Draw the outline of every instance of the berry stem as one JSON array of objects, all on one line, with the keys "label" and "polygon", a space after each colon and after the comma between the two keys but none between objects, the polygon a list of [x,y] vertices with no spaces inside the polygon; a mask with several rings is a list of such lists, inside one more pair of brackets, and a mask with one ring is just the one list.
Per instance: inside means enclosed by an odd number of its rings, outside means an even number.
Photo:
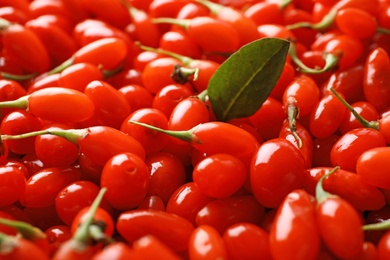
[{"label": "berry stem", "polygon": [[89,231],[92,224],[94,220],[94,218],[96,211],[100,204],[107,189],[104,186],[100,191],[91,205],[89,211],[88,210],[88,215],[84,222],[78,227],[72,239],[80,242],[88,244],[89,241],[91,237]]},{"label": "berry stem", "polygon": [[208,8],[213,15],[218,15],[219,13],[224,7],[223,5],[215,3],[210,1],[204,0],[197,0],[195,1],[203,5]]},{"label": "berry stem", "polygon": [[347,101],[332,87],[330,89],[331,91],[339,100],[355,117],[357,120],[363,127],[368,128],[372,128],[376,130],[379,130],[380,126],[378,121],[369,121],[363,118]]},{"label": "berry stem", "polygon": [[186,30],[190,27],[191,21],[191,19],[178,19],[166,17],[162,17],[164,18],[156,18],[152,20],[152,22],[157,24],[160,23],[166,23],[179,26]]},{"label": "berry stem", "polygon": [[45,233],[41,230],[40,229],[25,222],[12,220],[3,218],[0,218],[0,224],[11,227],[15,228],[24,238],[31,240],[39,239],[44,238],[46,237]]},{"label": "berry stem", "polygon": [[321,178],[318,182],[316,186],[315,194],[316,198],[318,204],[330,197],[337,196],[328,192],[323,189],[323,181],[329,176],[337,171],[341,167],[337,166],[334,168],[329,172],[323,176]]},{"label": "berry stem", "polygon": [[171,78],[176,82],[180,84],[185,84],[189,81],[189,77],[193,75],[193,79],[195,82],[198,78],[199,72],[199,68],[190,68],[184,67],[178,64],[177,63],[174,67],[174,69],[171,75]]},{"label": "berry stem", "polygon": [[206,100],[207,94],[207,90],[208,89],[204,90],[200,93],[196,96],[202,101],[205,102]]},{"label": "berry stem", "polygon": [[8,79],[17,81],[21,81],[30,79],[34,78],[37,74],[35,73],[23,75],[18,75],[5,72],[0,72],[1,77],[5,79]]},{"label": "berry stem", "polygon": [[368,224],[362,226],[363,231],[368,231],[381,230],[385,230],[390,229],[390,221],[388,220],[385,221],[371,224]]},{"label": "berry stem", "polygon": [[336,55],[332,53],[324,52],[324,56],[325,64],[323,68],[319,69],[315,69],[308,67],[301,61],[297,55],[296,48],[293,42],[290,46],[289,50],[289,54],[291,58],[298,67],[300,72],[308,74],[320,74],[329,71],[337,66],[338,63],[341,55],[342,54]]},{"label": "berry stem", "polygon": [[288,104],[287,109],[287,113],[289,124],[290,129],[292,134],[296,140],[298,144],[298,148],[301,149],[303,144],[301,139],[297,133],[296,130],[296,118],[300,117],[299,116],[299,110],[297,106],[296,105],[296,99],[290,96],[287,101]]},{"label": "berry stem", "polygon": [[332,8],[323,18],[320,22],[316,23],[304,22],[300,22],[293,24],[287,25],[286,28],[290,30],[301,28],[308,28],[315,29],[320,31],[324,31],[330,28],[333,24],[337,15],[338,11],[336,8]]},{"label": "berry stem", "polygon": [[74,64],[74,58],[73,56],[71,57],[70,58],[66,60],[62,63],[48,72],[48,75],[50,75],[62,72],[65,69]]},{"label": "berry stem", "polygon": [[195,60],[191,58],[186,56],[185,56],[169,51],[162,49],[145,46],[139,43],[136,43],[137,45],[141,50],[148,51],[160,54],[166,55],[170,57],[174,58],[178,60],[187,66],[188,66]]},{"label": "berry stem", "polygon": [[21,97],[15,100],[8,101],[4,101],[0,102],[0,108],[10,108],[27,109],[28,107],[28,101],[29,95],[28,95]]},{"label": "berry stem", "polygon": [[198,125],[194,127],[189,130],[183,131],[175,131],[162,129],[154,126],[139,122],[134,121],[130,121],[130,123],[140,126],[163,133],[181,140],[190,143],[201,143],[201,142],[194,133],[196,129],[199,125]]},{"label": "berry stem", "polygon": [[0,30],[4,30],[8,28],[12,23],[9,21],[3,18],[0,18]]},{"label": "berry stem", "polygon": [[292,0],[282,0],[279,2],[279,6],[282,11],[284,9],[292,3]]},{"label": "berry stem", "polygon": [[31,137],[47,134],[49,134],[62,137],[73,143],[77,144],[77,141],[84,138],[88,135],[89,132],[87,128],[83,129],[68,129],[64,130],[60,129],[49,129],[51,128],[47,129],[16,135],[1,135],[1,139],[4,140],[16,140]]},{"label": "berry stem", "polygon": [[377,32],[379,33],[386,34],[390,34],[390,29],[385,28],[381,27],[377,27]]}]

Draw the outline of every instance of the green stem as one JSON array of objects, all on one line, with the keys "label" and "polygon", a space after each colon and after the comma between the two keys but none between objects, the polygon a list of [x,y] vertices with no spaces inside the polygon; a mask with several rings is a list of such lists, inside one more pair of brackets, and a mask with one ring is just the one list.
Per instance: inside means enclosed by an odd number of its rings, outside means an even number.
[{"label": "green stem", "polygon": [[129,2],[125,0],[121,0],[121,2],[128,10],[131,17],[135,17],[135,16],[140,10],[129,4]]},{"label": "green stem", "polygon": [[196,129],[199,125],[194,127],[189,130],[183,131],[179,131],[167,130],[143,123],[134,121],[129,121],[129,123],[144,127],[148,129],[160,132],[171,136],[179,139],[186,142],[191,143],[201,143],[201,140],[198,139],[194,133]]},{"label": "green stem", "polygon": [[208,8],[213,15],[217,16],[222,9],[226,7],[224,6],[210,1],[204,0],[194,0],[197,2],[203,5]]},{"label": "green stem", "polygon": [[185,56],[169,51],[163,49],[159,49],[146,46],[143,45],[137,42],[136,44],[141,50],[148,51],[160,54],[166,55],[170,57],[172,57],[178,60],[187,66],[190,66],[195,60],[189,57]]},{"label": "green stem", "polygon": [[8,101],[4,101],[0,102],[0,108],[10,108],[27,109],[28,107],[28,101],[29,95],[28,95],[21,97],[15,100]]},{"label": "green stem", "polygon": [[77,144],[78,140],[85,138],[88,134],[89,132],[87,128],[83,129],[65,129],[67,130],[59,129],[49,129],[51,128],[47,129],[16,135],[1,135],[1,140],[16,140],[25,138],[38,136],[42,135],[49,134],[62,137],[73,143]]},{"label": "green stem", "polygon": [[284,9],[292,3],[292,0],[282,0],[279,2],[279,6],[282,11]]},{"label": "green stem", "polygon": [[390,34],[390,29],[385,28],[381,27],[378,27],[377,30],[378,33],[386,34]]},{"label": "green stem", "polygon": [[89,234],[92,238],[95,241],[103,244],[106,245],[111,243],[114,242],[114,239],[106,235],[102,230],[101,226],[95,224],[91,224],[89,227]]},{"label": "green stem", "polygon": [[46,237],[45,233],[41,230],[40,229],[25,222],[12,220],[3,218],[0,218],[0,224],[11,227],[15,228],[24,238],[31,240],[39,239],[44,238]]},{"label": "green stem", "polygon": [[296,102],[295,98],[291,97],[289,97],[287,101],[288,104],[287,109],[287,113],[289,124],[290,129],[292,134],[296,140],[298,144],[298,148],[301,149],[303,144],[301,139],[297,133],[296,130],[297,129],[296,126],[297,125],[296,118],[298,118],[299,114],[299,110],[297,106],[296,107]]},{"label": "green stem", "polygon": [[0,18],[0,30],[4,30],[8,28],[12,23],[9,21],[3,18]]},{"label": "green stem", "polygon": [[289,50],[289,54],[294,63],[299,67],[299,71],[303,73],[310,74],[320,74],[329,71],[337,66],[340,58],[340,55],[336,55],[331,53],[324,53],[324,57],[325,63],[324,67],[320,69],[315,69],[308,67],[298,58],[295,45],[291,42]]},{"label": "green stem", "polygon": [[334,8],[332,8],[323,18],[320,22],[316,23],[304,22],[300,22],[286,26],[287,29],[290,30],[301,28],[310,28],[322,31],[325,31],[330,28],[333,24],[335,20],[338,10]]},{"label": "green stem", "polygon": [[13,236],[8,235],[1,232],[0,233],[0,255],[3,254],[8,254],[12,252],[18,245],[18,238]]},{"label": "green stem", "polygon": [[0,72],[1,77],[5,79],[8,79],[18,81],[28,80],[33,78],[38,75],[35,73],[23,75],[18,75],[5,72]]},{"label": "green stem", "polygon": [[343,105],[354,115],[357,120],[363,127],[368,128],[372,128],[376,130],[379,130],[380,126],[379,121],[369,121],[363,118],[347,101],[332,87],[330,89],[332,93],[336,96]]},{"label": "green stem", "polygon": [[323,181],[329,176],[337,171],[341,167],[337,166],[334,168],[329,172],[323,176],[321,178],[318,182],[316,186],[316,192],[315,196],[316,196],[317,203],[320,203],[330,197],[337,196],[328,192],[323,189]]},{"label": "green stem", "polygon": [[74,57],[72,56],[61,64],[54,68],[48,72],[48,75],[50,75],[62,72],[65,69],[74,64]]},{"label": "green stem", "polygon": [[101,73],[102,73],[104,78],[106,79],[116,74],[122,70],[123,68],[123,64],[120,65],[116,68],[112,70],[107,70],[101,69]]},{"label": "green stem", "polygon": [[363,231],[370,231],[381,230],[385,230],[390,229],[390,220],[386,220],[386,221],[370,224],[363,225],[362,227]]},{"label": "green stem", "polygon": [[193,75],[193,79],[195,82],[198,78],[199,72],[199,68],[187,68],[182,66],[178,64],[177,63],[174,67],[174,69],[171,75],[171,78],[176,82],[180,84],[185,84],[189,81],[189,77]]},{"label": "green stem", "polygon": [[162,17],[164,18],[156,18],[152,20],[152,22],[157,24],[160,23],[166,23],[179,26],[183,28],[184,30],[188,30],[188,27],[189,29],[191,23],[191,19],[178,19],[166,17]]},{"label": "green stem", "polygon": [[72,239],[87,244],[90,240],[90,232],[89,234],[90,226],[92,225],[96,211],[100,204],[107,189],[107,188],[103,187],[93,202],[89,209],[87,218],[81,224],[77,229]]},{"label": "green stem", "polygon": [[208,89],[204,90],[196,96],[202,101],[205,102],[206,101],[207,93],[208,95],[207,90]]}]

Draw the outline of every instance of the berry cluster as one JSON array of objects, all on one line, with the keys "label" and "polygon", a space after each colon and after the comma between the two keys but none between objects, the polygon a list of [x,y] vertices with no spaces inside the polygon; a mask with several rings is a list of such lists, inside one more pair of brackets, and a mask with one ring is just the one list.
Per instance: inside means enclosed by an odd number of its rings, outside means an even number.
[{"label": "berry cluster", "polygon": [[0,133],[0,259],[94,259],[249,259],[390,259],[390,126],[390,0],[0,0]]}]

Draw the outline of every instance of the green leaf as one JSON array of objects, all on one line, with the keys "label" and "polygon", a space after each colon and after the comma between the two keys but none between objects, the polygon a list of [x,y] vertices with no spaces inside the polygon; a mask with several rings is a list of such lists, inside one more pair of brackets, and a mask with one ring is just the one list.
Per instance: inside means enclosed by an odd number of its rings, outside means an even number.
[{"label": "green leaf", "polygon": [[227,121],[231,119],[250,116],[256,112],[263,104],[276,84],[283,70],[288,52],[290,43],[288,41],[276,38],[262,38],[246,45],[230,56],[218,69],[210,80],[207,91],[214,113],[219,121]]}]

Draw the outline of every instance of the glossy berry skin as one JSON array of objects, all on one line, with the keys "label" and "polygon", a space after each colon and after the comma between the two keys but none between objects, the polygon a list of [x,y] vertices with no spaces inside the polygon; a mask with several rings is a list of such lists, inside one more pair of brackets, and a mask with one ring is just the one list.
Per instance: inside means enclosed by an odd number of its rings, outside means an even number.
[{"label": "glossy berry skin", "polygon": [[214,121],[216,122],[208,122],[197,126],[194,132],[195,138],[192,142],[193,147],[207,154],[211,155],[217,153],[227,153],[236,156],[246,164],[256,151],[259,145],[259,144],[255,137],[245,130],[232,124]]},{"label": "glossy berry skin", "polygon": [[71,234],[69,226],[65,225],[57,225],[49,228],[44,231],[50,246],[50,255],[52,256],[57,249],[58,251],[58,249],[62,243],[63,242],[71,238]]},{"label": "glossy berry skin", "polygon": [[208,196],[214,198],[225,198],[231,196],[239,190],[244,184],[247,178],[247,170],[243,162],[233,156],[228,154],[219,153],[207,157],[199,162],[195,167],[192,174],[193,180],[198,186],[200,190]]},{"label": "glossy berry skin", "polygon": [[372,37],[376,33],[377,27],[377,22],[374,16],[373,16],[368,12],[362,9],[350,7],[351,8],[346,8],[341,10],[337,12],[337,16],[336,17],[335,22],[340,30],[344,33],[359,39],[368,39]]},{"label": "glossy berry skin", "polygon": [[333,146],[330,154],[331,161],[333,166],[339,166],[343,169],[349,171],[356,172],[356,163],[360,155],[367,150],[377,147],[386,147],[386,141],[382,134],[378,131],[371,128],[356,128],[344,134]]},{"label": "glossy berry skin", "polygon": [[[360,211],[377,210],[385,206],[386,202],[382,191],[376,187],[368,183],[359,175],[354,172],[347,171],[342,169],[340,169],[326,178],[323,182],[324,189],[333,194],[340,196],[351,204],[355,208]],[[314,167],[306,170],[305,177],[305,183],[304,187],[307,192],[315,196],[315,189],[316,185],[320,179],[322,177],[333,169],[332,167]]]},{"label": "glossy berry skin", "polygon": [[186,85],[174,84],[170,84],[161,88],[155,95],[152,102],[152,108],[158,109],[165,114],[168,119],[169,119],[172,112],[178,103],[187,98],[193,95],[193,92]]},{"label": "glossy berry skin", "polygon": [[316,137],[320,138],[324,138],[329,136],[335,133],[340,126],[342,122],[346,109],[340,101],[333,94],[329,94],[322,97],[320,101],[311,113],[310,115],[309,128],[310,132]]},{"label": "glossy berry skin", "polygon": [[[102,232],[109,236],[113,236],[115,226],[114,221],[112,217],[107,211],[102,208],[98,207],[95,214],[94,215],[93,219],[93,223],[99,223],[99,222],[104,224],[102,230]],[[90,209],[90,205],[86,207],[82,208],[75,216],[70,227],[71,229],[71,233],[74,234],[80,225],[85,221],[89,214]]]},{"label": "glossy berry skin", "polygon": [[322,95],[330,94],[331,92],[330,88],[333,87],[338,93],[342,94],[347,102],[352,103],[357,101],[361,101],[363,96],[363,78],[364,66],[359,62],[349,68],[341,70],[336,70],[321,87]]},{"label": "glossy berry skin", "polygon": [[190,259],[198,260],[203,259],[227,259],[228,255],[223,241],[221,236],[216,229],[211,226],[207,225],[200,225],[195,229],[191,235],[189,243],[189,247],[188,252]]},{"label": "glossy berry skin", "polygon": [[302,155],[296,147],[290,142],[285,139],[279,138],[275,138],[263,143],[256,152],[253,157],[250,170],[250,179],[251,189],[256,199],[265,207],[274,208],[278,207],[287,194],[303,185],[303,181],[304,171],[306,167]]},{"label": "glossy berry skin", "polygon": [[45,16],[41,16],[34,19],[30,19],[26,24],[25,22],[25,27],[29,29],[38,36],[47,51],[49,55],[52,66],[56,66],[60,64],[70,57],[76,50],[77,46],[75,40],[63,29],[59,26],[52,22]]},{"label": "glossy berry skin", "polygon": [[166,207],[166,211],[180,216],[188,220],[194,225],[196,225],[195,221],[197,213],[200,210],[210,202],[214,199],[205,195],[194,182],[187,182],[179,187],[171,196],[168,202]]},{"label": "glossy berry skin", "polygon": [[316,221],[315,204],[315,198],[303,190],[298,189],[289,193],[281,204],[278,209],[269,235],[271,252],[273,259],[284,259],[288,258],[295,259],[316,259],[320,249],[321,241],[319,232]]},{"label": "glossy berry skin", "polygon": [[[310,76],[304,75],[297,76],[286,88],[283,95],[283,104],[286,110],[289,105],[295,105],[299,110],[299,116],[304,116],[310,114],[313,109],[315,108],[319,101],[320,97],[320,92],[318,87],[314,80]],[[293,100],[293,104],[291,104],[291,100]]]},{"label": "glossy berry skin", "polygon": [[[57,195],[55,199],[55,204],[56,210],[58,215],[65,224],[69,226],[71,225],[74,218],[80,210],[86,207],[91,205],[93,201],[99,193],[99,186],[90,181],[80,180],[81,181],[76,181],[70,184],[61,190]],[[108,205],[101,203],[102,207],[106,206]]]},{"label": "glossy berry skin", "polygon": [[257,24],[253,20],[248,17],[244,15],[244,13],[232,7],[226,6],[220,8],[218,11],[214,12],[214,17],[229,24],[238,32],[240,41],[240,46],[247,44],[260,38],[260,34],[257,30]]},{"label": "glossy berry skin", "polygon": [[364,65],[363,84],[364,96],[368,102],[374,105],[376,109],[380,112],[390,107],[390,105],[388,101],[390,96],[390,91],[384,86],[388,86],[388,80],[389,80],[387,76],[390,70],[390,61],[389,57],[387,53],[384,49],[380,48],[374,48],[368,55]]},{"label": "glossy berry skin", "polygon": [[140,85],[136,84],[129,84],[121,87],[117,90],[120,92],[124,95],[133,111],[135,111],[142,108],[146,108],[151,107],[153,100],[153,96],[150,92]]},{"label": "glossy berry skin", "polygon": [[390,232],[386,232],[381,238],[377,245],[378,259],[383,260],[388,259],[386,258],[390,257],[390,248],[388,242],[389,244],[390,236]]},{"label": "glossy berry skin", "polygon": [[147,63],[145,67],[142,72],[142,78],[143,86],[152,93],[155,94],[159,91],[164,87],[168,85],[177,83],[170,77],[176,64],[183,66],[183,65],[179,60],[169,57],[161,57],[163,58],[158,58]]},{"label": "glossy berry skin", "polygon": [[23,171],[17,167],[9,166],[0,166],[0,205],[1,207],[10,205],[18,201],[23,193],[26,187],[26,179],[25,175]]},{"label": "glossy berry skin", "polygon": [[147,195],[156,195],[160,197],[165,204],[167,204],[170,198],[177,188],[178,188],[185,183],[187,178],[185,166],[179,157],[167,152],[156,152],[156,153],[149,154],[145,160],[145,163],[148,168],[148,172],[150,176],[150,181],[147,193]]},{"label": "glossy berry skin", "polygon": [[29,73],[42,73],[48,71],[51,65],[50,57],[47,50],[42,42],[38,36],[31,30],[22,25],[18,24],[11,24],[1,30],[2,38],[2,45],[5,52],[15,61],[22,70],[20,74]]},{"label": "glossy berry skin", "polygon": [[208,122],[210,119],[210,115],[209,110],[206,104],[201,100],[199,98],[190,96],[190,97],[184,99],[177,104],[170,115],[168,125],[170,130],[188,130],[195,126],[199,124]]},{"label": "glossy berry skin", "polygon": [[231,226],[226,229],[222,236],[226,249],[228,253],[229,259],[236,260],[240,259],[244,260],[257,259],[272,259],[269,246],[269,236],[267,232],[263,229],[257,225],[249,223],[244,222],[242,223],[238,223]]},{"label": "glossy berry skin", "polygon": [[160,211],[150,210],[130,210],[132,211],[122,212],[119,216],[116,224],[116,228],[120,235],[127,241],[131,243],[145,235],[153,235],[170,248],[175,251],[182,251],[187,250],[190,237],[195,227],[187,220],[175,214]]},{"label": "glossy berry skin", "polygon": [[390,184],[386,170],[389,162],[386,158],[390,153],[389,147],[379,147],[373,148],[368,150],[361,154],[357,161],[356,168],[356,173],[362,177],[362,179],[373,186],[385,189],[390,189]]},{"label": "glossy berry skin", "polygon": [[279,132],[280,132],[285,119],[287,119],[286,113],[284,108],[282,102],[272,97],[268,97],[259,110],[258,110],[251,116],[249,118],[250,123],[258,130],[261,136],[265,140],[267,140],[278,137]]},{"label": "glossy berry skin", "polygon": [[[165,50],[174,52],[178,54],[196,59],[201,58],[201,53],[198,46],[195,41],[188,36],[185,32],[181,31],[170,30],[162,35],[159,42],[159,47]],[[178,14],[178,18],[181,19],[179,16],[181,14]],[[192,3],[187,4],[192,6]]]},{"label": "glossy berry skin", "polygon": [[[48,88],[45,88],[34,92],[28,96],[28,108],[30,112],[36,116],[46,120],[53,121],[59,123],[71,123],[83,121],[91,117],[95,108],[93,103],[85,94],[75,90],[58,87],[52,87]],[[61,106],[57,105],[61,103]]]},{"label": "glossy berry skin", "polygon": [[[97,125],[102,125],[109,126],[114,128],[119,129],[123,121],[131,112],[131,108],[124,95],[111,85],[104,81],[94,80],[89,83],[86,87],[84,91],[86,95],[93,103],[95,108],[94,113],[92,121],[96,121]],[[115,103],[115,106],[111,105]]]},{"label": "glossy berry skin", "polygon": [[101,250],[95,253],[92,258],[94,260],[103,260],[108,259],[108,258],[117,260],[124,259],[130,259],[134,257],[134,252],[130,246],[123,242],[115,242],[106,246]]},{"label": "glossy berry skin", "polygon": [[156,109],[150,108],[142,108],[137,110],[136,110],[127,117],[123,122],[120,128],[121,131],[133,137],[141,143],[145,150],[146,154],[149,154],[160,151],[165,147],[168,141],[168,137],[162,133],[133,124],[131,121],[139,122],[148,124],[163,129],[168,129],[168,120],[165,114],[160,111]]},{"label": "glossy berry skin", "polygon": [[46,207],[54,205],[57,194],[64,188],[71,183],[80,179],[80,172],[77,168],[68,166],[66,167],[58,167],[46,168],[40,171],[28,179],[26,184],[26,188],[20,199],[21,204],[27,207],[38,208]]},{"label": "glossy berry skin", "polygon": [[113,208],[121,210],[129,210],[138,206],[146,196],[150,181],[149,171],[147,166],[143,160],[135,154],[129,153],[121,153],[110,158],[104,166],[101,176],[100,183],[100,187],[106,187],[107,191],[105,195],[105,199]]},{"label": "glossy berry skin", "polygon": [[142,202],[138,205],[137,209],[151,209],[156,210],[165,211],[165,205],[163,200],[157,195],[148,195],[150,196],[146,196]]},{"label": "glossy berry skin", "polygon": [[121,64],[125,58],[128,53],[128,48],[125,41],[119,38],[110,37],[112,38],[105,38],[97,40],[86,45],[76,51],[73,55],[73,63],[77,63],[86,62],[94,64],[98,66],[102,66],[103,69],[108,70],[112,70],[118,68]]},{"label": "glossy berry skin", "polygon": [[[250,195],[239,195],[221,199],[218,199],[211,201],[207,204],[200,210],[198,212],[196,216],[196,222],[197,226],[204,225],[208,225],[212,226],[222,235],[228,227],[234,224],[245,222],[256,224],[259,224],[261,217],[264,213],[264,207],[256,201],[254,197]],[[226,218],[227,214],[230,218]]]},{"label": "glossy berry skin", "polygon": [[[1,123],[1,134],[16,135],[36,131],[42,130],[43,126],[41,120],[32,114],[26,111],[22,110],[17,110],[10,113],[4,117]],[[33,153],[34,149],[35,137],[29,137],[29,138],[17,140],[6,140],[4,141],[7,146],[9,150],[17,154],[22,154]]]},{"label": "glossy berry skin", "polygon": [[92,161],[98,165],[103,165],[113,156],[120,153],[125,152],[130,152],[135,154],[141,158],[145,158],[145,151],[142,145],[134,138],[114,128],[103,126],[96,126],[88,128],[88,134],[84,137],[80,137],[76,142],[80,147],[80,152],[82,153]]},{"label": "glossy berry skin", "polygon": [[310,133],[301,123],[297,122],[296,124],[296,128],[295,130],[302,143],[302,146],[300,147],[298,142],[296,138],[292,133],[291,128],[288,121],[286,120],[282,127],[282,128],[279,134],[279,138],[283,138],[289,141],[297,148],[298,148],[303,157],[305,161],[306,167],[308,168],[312,166],[313,156],[313,141]]},{"label": "glossy berry skin", "polygon": [[[78,158],[79,154],[79,148],[74,143],[70,142],[64,138],[59,136],[51,135],[40,135],[35,138],[35,152],[39,160],[47,167],[56,167],[69,166],[73,164]],[[52,129],[62,129],[67,127],[59,125],[50,127]]]},{"label": "glossy berry skin", "polygon": [[324,242],[329,249],[336,257],[343,258],[353,258],[357,256],[362,252],[364,239],[364,234],[363,234],[361,218],[355,208],[345,200],[339,197],[328,197],[323,201],[318,203],[316,210],[317,221],[319,230],[322,238]]},{"label": "glossy berry skin", "polygon": [[60,87],[69,88],[77,90],[83,93],[85,89],[90,82],[96,80],[103,80],[103,75],[102,71],[98,67],[98,66],[90,63],[83,62],[77,63],[72,65],[65,69],[60,73],[59,81],[58,83]]},{"label": "glossy berry skin", "polygon": [[[379,116],[377,111],[375,107],[370,103],[365,101],[359,101],[361,102],[356,102],[352,104],[351,105],[356,112],[362,117],[368,121],[374,121],[379,120]],[[359,128],[363,126],[358,122],[358,121],[354,115],[349,111],[347,111],[344,116],[343,122],[340,126],[340,134],[344,134],[353,129]]]},{"label": "glossy berry skin", "polygon": [[146,235],[138,239],[133,243],[134,255],[133,254],[134,259],[156,259],[158,258],[170,260],[179,260],[180,258],[178,254],[177,254],[170,248],[166,245],[158,238],[152,235]]},{"label": "glossy berry skin", "polygon": [[[187,30],[188,35],[195,41],[203,52],[218,52],[227,53],[235,51],[240,47],[240,38],[239,34],[235,28],[231,25],[227,23],[211,17],[207,16],[199,16],[201,17],[196,17],[190,20],[190,24]],[[203,37],[205,34],[209,35],[213,35],[213,38]]]}]

